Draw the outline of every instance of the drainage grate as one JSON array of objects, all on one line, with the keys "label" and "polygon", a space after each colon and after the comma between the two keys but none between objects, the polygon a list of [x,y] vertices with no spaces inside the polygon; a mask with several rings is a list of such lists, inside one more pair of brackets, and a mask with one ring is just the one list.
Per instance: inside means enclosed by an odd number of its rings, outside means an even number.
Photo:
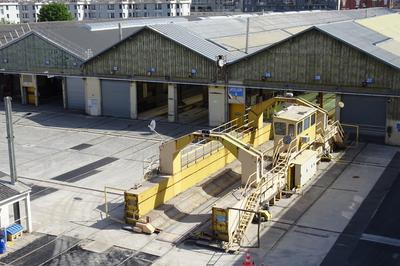
[{"label": "drainage grate", "polygon": [[93,145],[85,143],[81,143],[83,144],[80,144],[70,148],[71,149],[79,151],[86,149],[93,146]]}]

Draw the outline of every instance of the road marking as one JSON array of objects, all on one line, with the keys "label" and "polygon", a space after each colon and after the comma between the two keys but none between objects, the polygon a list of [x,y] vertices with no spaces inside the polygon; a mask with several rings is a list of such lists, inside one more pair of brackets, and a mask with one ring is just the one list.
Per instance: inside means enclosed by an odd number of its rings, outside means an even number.
[{"label": "road marking", "polygon": [[362,240],[379,243],[393,246],[400,247],[400,239],[392,238],[387,237],[383,236],[368,234],[362,234],[361,238],[360,239]]}]

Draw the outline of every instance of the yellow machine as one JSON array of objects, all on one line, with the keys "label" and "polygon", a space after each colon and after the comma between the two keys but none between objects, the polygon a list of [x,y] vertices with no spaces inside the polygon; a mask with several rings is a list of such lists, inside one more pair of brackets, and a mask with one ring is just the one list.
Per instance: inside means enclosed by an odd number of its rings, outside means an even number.
[{"label": "yellow machine", "polygon": [[[344,134],[339,122],[329,120],[326,111],[304,100],[291,97],[275,97],[251,107],[246,116],[235,119],[212,130],[195,132],[164,143],[160,146],[159,173],[150,180],[145,182],[139,187],[125,192],[125,221],[132,224],[158,206],[166,202],[178,194],[193,186],[223,168],[235,159],[241,161],[241,196],[233,206],[216,205],[212,210],[212,230],[216,238],[225,241],[225,248],[229,250],[239,245],[244,234],[255,213],[259,212],[260,202],[272,201],[280,195],[282,191],[301,186],[311,178],[311,174],[307,176],[303,173],[312,173],[321,157],[328,155],[332,148],[332,143],[343,143]],[[261,148],[273,140],[273,152]],[[265,121],[264,114],[274,114],[271,121]],[[278,104],[282,110],[278,112],[274,111]]]}]

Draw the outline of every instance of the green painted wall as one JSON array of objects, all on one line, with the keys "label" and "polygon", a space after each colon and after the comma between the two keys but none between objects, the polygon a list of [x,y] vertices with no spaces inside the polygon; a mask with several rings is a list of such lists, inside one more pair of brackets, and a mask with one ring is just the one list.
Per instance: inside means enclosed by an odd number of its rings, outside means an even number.
[{"label": "green painted wall", "polygon": [[[84,66],[85,74],[89,76],[100,76],[145,77],[149,69],[155,68],[156,72],[152,74],[152,78],[163,78],[168,75],[173,80],[211,81],[215,79],[217,68],[214,62],[200,55],[185,47],[180,45],[165,37],[148,29],[146,29],[118,44],[113,48],[87,62]],[[197,70],[196,76],[192,78],[188,78],[193,68]],[[113,70],[115,65],[118,69],[113,75]]]},{"label": "green painted wall", "polygon": [[[393,89],[400,92],[400,71],[393,68],[360,51],[316,30],[311,30],[267,50],[231,65],[228,70],[229,80],[246,81],[254,81],[262,83],[261,78],[263,74],[268,71],[272,73],[272,77],[265,81],[266,88],[268,86],[268,82],[301,84],[321,86],[362,87],[361,83],[369,76],[375,79],[374,85],[368,85],[368,88],[385,89]],[[314,78],[318,73],[321,77],[321,81],[315,81]]]},{"label": "green painted wall", "polygon": [[[80,66],[83,61],[80,59],[61,49],[55,45],[34,34],[31,34],[0,50],[0,68],[5,69],[5,71],[21,72],[38,73],[42,73],[47,70],[51,74],[77,74],[81,73]],[[49,64],[45,64],[47,60]]]}]

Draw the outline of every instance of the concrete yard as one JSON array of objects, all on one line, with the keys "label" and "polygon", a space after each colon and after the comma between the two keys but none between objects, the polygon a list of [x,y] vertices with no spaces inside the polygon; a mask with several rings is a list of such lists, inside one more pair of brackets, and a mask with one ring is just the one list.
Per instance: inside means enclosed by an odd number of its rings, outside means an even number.
[{"label": "concrete yard", "polygon": [[[123,218],[123,198],[121,190],[107,195],[112,219],[105,217],[104,187],[108,186],[125,190],[142,181],[144,160],[159,153],[160,137],[150,132],[147,126],[150,121],[88,116],[54,109],[38,109],[25,106],[14,106],[16,157],[19,180],[31,186],[33,226],[34,232],[26,235],[9,248],[8,255],[0,257],[0,264],[23,265],[79,265],[194,265],[241,265],[247,250],[257,265],[320,265],[338,265],[332,258],[337,254],[343,254],[339,243],[347,236],[353,236],[354,255],[362,251],[362,243],[385,245],[394,250],[391,254],[399,254],[399,245],[375,241],[379,235],[389,238],[393,237],[389,231],[382,232],[374,218],[375,210],[379,210],[386,196],[395,194],[388,189],[381,193],[382,200],[375,204],[368,219],[372,221],[366,232],[349,228],[349,222],[358,215],[360,207],[373,189],[386,176],[388,171],[397,176],[386,182],[387,187],[395,182],[400,172],[398,159],[400,148],[370,143],[361,143],[357,146],[335,154],[333,162],[320,162],[317,177],[298,193],[278,201],[271,209],[273,220],[262,225],[260,236],[260,248],[242,248],[238,254],[228,254],[196,245],[184,239],[191,231],[209,227],[211,206],[217,201],[229,196],[238,184],[237,163],[233,163],[231,167],[183,193],[152,213],[154,219],[163,230],[159,235],[136,234],[122,229],[123,224],[116,221]],[[158,122],[157,129],[164,139],[176,137],[203,128],[198,125]],[[0,176],[9,174],[4,111],[0,106]],[[246,237],[248,246],[254,246],[257,242],[256,227],[252,225]],[[375,211],[382,220],[389,210]],[[27,112],[33,112],[28,117],[15,121]],[[355,249],[361,237],[363,242]],[[343,231],[350,232],[343,237]],[[353,253],[349,250],[347,256]]]}]

